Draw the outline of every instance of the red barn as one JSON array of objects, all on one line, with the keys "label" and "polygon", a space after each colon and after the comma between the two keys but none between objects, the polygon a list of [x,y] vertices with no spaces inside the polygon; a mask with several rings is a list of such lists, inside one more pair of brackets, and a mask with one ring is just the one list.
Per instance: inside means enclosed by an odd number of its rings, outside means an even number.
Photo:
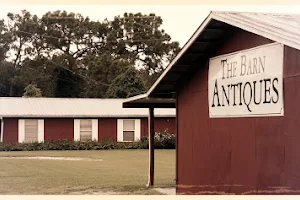
[{"label": "red barn", "polygon": [[289,15],[254,13],[222,12],[211,12],[198,29],[146,94],[131,98],[123,103],[123,107],[134,108],[140,107],[153,109],[159,107],[176,107],[176,131],[177,135],[176,166],[176,194],[300,194],[300,180],[298,176],[300,169],[300,108],[297,104],[300,100],[300,58],[300,15]]},{"label": "red barn", "polygon": [[[0,99],[1,135],[1,141],[10,143],[23,142],[37,142],[60,140],[66,139],[69,140],[98,140],[110,138],[116,141],[122,141],[126,142],[135,141],[148,134],[148,122],[147,120],[148,110],[122,108],[123,99],[82,99],[74,98],[70,99],[66,98],[13,98],[5,97]],[[155,114],[155,120],[157,124],[156,129],[157,132],[168,131],[166,132],[175,133],[175,109],[159,109]]]}]

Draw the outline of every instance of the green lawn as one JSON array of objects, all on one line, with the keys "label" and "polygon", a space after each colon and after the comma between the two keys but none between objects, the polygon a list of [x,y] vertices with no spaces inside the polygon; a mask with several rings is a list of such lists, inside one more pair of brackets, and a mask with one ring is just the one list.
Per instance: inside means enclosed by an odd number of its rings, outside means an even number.
[{"label": "green lawn", "polygon": [[[0,159],[0,194],[92,194],[98,191],[121,192],[121,194],[159,194],[155,191],[146,189],[146,185],[148,176],[148,150],[103,150],[101,151],[46,151],[24,152],[0,152],[0,156],[48,156],[71,157],[98,158],[103,159],[103,161],[83,161],[41,160],[7,159]],[[155,150],[155,187],[167,187],[175,185],[175,150]]]}]

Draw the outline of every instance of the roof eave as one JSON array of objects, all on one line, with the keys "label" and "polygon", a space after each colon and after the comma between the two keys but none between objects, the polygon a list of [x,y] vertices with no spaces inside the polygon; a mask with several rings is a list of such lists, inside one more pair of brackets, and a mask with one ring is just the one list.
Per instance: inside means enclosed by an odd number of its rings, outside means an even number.
[{"label": "roof eave", "polygon": [[172,68],[173,66],[189,48],[194,42],[198,37],[201,32],[202,32],[212,19],[213,13],[214,12],[210,12],[210,13],[197,29],[192,36],[186,43],[181,50],[177,55],[171,62],[159,77],[147,92],[147,96],[151,96],[151,94],[154,90],[159,84],[165,76]]},{"label": "roof eave", "polygon": [[141,94],[143,95],[139,95],[129,98],[123,102],[123,108],[174,108],[176,107],[175,103],[177,101],[173,98],[156,98],[150,97],[146,94]]},{"label": "roof eave", "polygon": [[[198,36],[212,19],[211,16],[213,12],[210,12],[210,13],[203,22],[198,28],[193,35],[186,43],[181,50],[177,55],[171,62],[155,82],[147,92],[147,93],[129,98],[123,102],[123,108],[148,108],[152,107],[159,108],[176,108],[176,102],[175,98],[150,98],[151,94],[153,91],[159,84],[165,75],[169,72],[172,67],[180,58],[193,43],[197,38]],[[148,101],[156,99],[156,103],[155,101],[151,103],[150,102],[146,103],[146,98]],[[145,101],[145,102],[142,103],[138,101]],[[162,99],[166,100],[164,102]]]}]

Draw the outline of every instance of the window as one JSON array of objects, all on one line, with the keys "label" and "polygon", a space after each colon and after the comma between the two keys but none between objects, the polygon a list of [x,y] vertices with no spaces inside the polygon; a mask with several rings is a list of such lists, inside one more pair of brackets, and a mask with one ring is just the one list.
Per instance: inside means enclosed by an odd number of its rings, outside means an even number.
[{"label": "window", "polygon": [[135,120],[123,120],[123,141],[134,141],[135,125]]},{"label": "window", "polygon": [[38,120],[25,120],[25,142],[37,142],[38,140]]},{"label": "window", "polygon": [[74,141],[84,141],[93,140],[98,141],[98,119],[74,119]]},{"label": "window", "polygon": [[118,128],[117,135],[117,140],[120,142],[129,142],[138,141],[140,138],[140,120],[138,119],[118,119],[118,125],[117,130]]},{"label": "window", "polygon": [[18,122],[18,141],[19,143],[28,142],[43,142],[44,140],[44,120],[42,119],[19,119]]},{"label": "window", "polygon": [[84,119],[86,120],[80,120],[80,141],[85,141],[92,140],[92,120],[88,120]]}]

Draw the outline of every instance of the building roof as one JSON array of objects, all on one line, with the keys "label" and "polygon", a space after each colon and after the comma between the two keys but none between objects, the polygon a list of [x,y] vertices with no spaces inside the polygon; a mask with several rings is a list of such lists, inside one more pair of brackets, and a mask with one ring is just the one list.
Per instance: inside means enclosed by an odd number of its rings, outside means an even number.
[{"label": "building roof", "polygon": [[[85,117],[83,118],[102,117],[147,117],[149,112],[147,108],[142,109],[122,108],[122,104],[125,99],[98,99],[76,98],[35,98],[13,97],[0,97],[0,117],[43,117],[47,118],[54,117],[65,117],[76,118]],[[155,109],[154,113],[156,117],[175,117],[175,109],[165,108],[160,109]]]},{"label": "building roof", "polygon": [[[173,98],[179,88],[188,76],[189,77],[200,65],[199,63],[205,63],[213,52],[217,50],[218,46],[235,30],[240,29],[256,34],[274,41],[300,50],[300,15],[264,13],[236,12],[211,12],[184,46],[178,54],[172,61],[146,94],[130,98],[124,102],[123,106],[126,107],[135,107],[134,104],[141,101],[154,98],[167,99]],[[193,65],[194,63],[198,63],[197,65]]]}]

